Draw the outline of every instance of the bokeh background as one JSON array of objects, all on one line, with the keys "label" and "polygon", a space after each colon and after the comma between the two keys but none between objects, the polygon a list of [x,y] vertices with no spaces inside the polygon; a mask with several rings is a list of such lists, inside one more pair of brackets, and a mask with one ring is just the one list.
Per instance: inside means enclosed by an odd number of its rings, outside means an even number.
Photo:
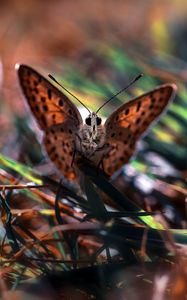
[{"label": "bokeh background", "polygon": [[[43,173],[54,175],[55,180],[59,176],[41,148],[41,133],[33,118],[19,87],[15,64],[24,63],[33,67],[45,76],[50,73],[79,98],[92,110],[97,109],[99,105],[127,84],[140,73],[145,73],[143,77],[125,93],[114,100],[101,111],[102,117],[105,118],[121,104],[166,82],[174,82],[178,87],[177,96],[165,115],[160,120],[139,143],[137,147],[137,154],[130,163],[113,177],[112,181],[119,189],[125,195],[145,210],[154,212],[158,210],[164,213],[168,228],[185,229],[187,212],[186,206],[187,186],[186,178],[187,174],[187,34],[187,0],[146,0],[142,1],[134,0],[93,0],[65,0],[61,1],[29,0],[0,0],[0,154],[0,162],[2,169],[6,170],[5,166],[19,171],[15,164],[10,160],[15,160]],[[152,299],[152,290],[145,286],[142,290],[142,282],[133,282],[134,277],[140,269],[126,273],[130,283],[130,294],[125,294],[131,299]],[[25,209],[33,207],[32,201],[39,206],[48,199],[48,195],[30,195],[30,200],[23,198],[17,193],[14,199],[13,209],[18,207],[22,210],[21,202]],[[40,237],[41,232],[36,231],[41,228],[49,229],[47,221],[32,219],[36,221],[29,225],[33,232]],[[84,254],[97,249],[95,240],[89,237],[81,245]],[[169,299],[183,299],[186,292],[186,287],[184,283],[181,295],[175,285]],[[180,277],[179,285],[186,281],[186,268],[176,269],[174,265],[173,273]],[[9,176],[0,171],[0,179],[3,184],[9,180]],[[26,278],[35,276],[32,267]],[[133,294],[135,290],[139,298],[130,298]],[[155,274],[151,271],[147,276],[152,279]],[[174,274],[171,281],[177,282]],[[184,262],[182,253],[180,263]],[[56,247],[54,253],[59,259],[60,254],[56,255]],[[38,265],[37,274],[41,274]],[[148,293],[146,298],[144,293],[145,289]],[[10,281],[8,277],[8,286],[11,286]],[[22,180],[25,172],[21,172]],[[114,299],[114,295],[106,299]],[[182,241],[186,244],[186,237]],[[15,274],[16,267],[11,274]],[[77,106],[80,105],[72,99]],[[11,177],[12,182],[17,181]],[[134,276],[128,275],[132,272]],[[84,110],[80,108],[84,115]]]},{"label": "bokeh background", "polygon": [[[171,174],[170,164],[180,172],[180,176],[185,176],[187,166],[186,135],[187,109],[186,82],[187,78],[186,65],[187,55],[186,32],[186,23],[187,5],[185,1],[131,1],[83,1],[18,1],[1,1],[0,18],[1,93],[0,112],[0,123],[1,127],[0,146],[3,153],[19,161],[36,164],[42,161],[43,155],[40,151],[41,134],[33,120],[32,116],[21,93],[15,68],[15,63],[25,63],[35,68],[45,76],[50,73],[85,102],[91,109],[95,109],[108,98],[126,85],[134,77],[143,72],[145,76],[125,93],[113,101],[100,112],[105,118],[121,104],[146,91],[153,89],[159,84],[166,82],[175,82],[178,86],[178,95],[164,118],[152,130],[144,141],[143,149],[140,145],[139,159],[133,160],[135,164],[142,172],[154,159],[155,163],[150,172],[166,173],[166,176]],[[166,165],[160,171],[161,157],[151,156],[155,153],[160,154],[165,160]],[[35,152],[30,150],[30,139],[34,141]]]}]

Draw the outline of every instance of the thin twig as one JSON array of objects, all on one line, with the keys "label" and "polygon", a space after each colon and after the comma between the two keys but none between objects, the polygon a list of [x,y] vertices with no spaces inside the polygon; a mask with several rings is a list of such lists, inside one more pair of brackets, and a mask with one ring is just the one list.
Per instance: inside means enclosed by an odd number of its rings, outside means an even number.
[{"label": "thin twig", "polygon": [[19,185],[15,184],[17,185],[0,185],[0,189],[3,190],[7,189],[11,190],[16,189],[24,189],[39,188],[46,188],[49,186],[45,184],[46,185],[33,185],[23,184]]}]

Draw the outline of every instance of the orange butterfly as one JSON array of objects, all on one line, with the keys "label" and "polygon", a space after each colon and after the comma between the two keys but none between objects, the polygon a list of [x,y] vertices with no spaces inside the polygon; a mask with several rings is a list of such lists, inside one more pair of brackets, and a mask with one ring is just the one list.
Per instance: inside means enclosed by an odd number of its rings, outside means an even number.
[{"label": "orange butterfly", "polygon": [[122,105],[109,116],[104,125],[102,125],[102,120],[97,113],[103,106],[98,109],[97,112],[90,112],[84,123],[80,114],[76,106],[70,101],[66,95],[36,71],[30,67],[25,65],[21,65],[17,67],[19,80],[24,94],[33,113],[40,127],[44,132],[44,141],[45,147],[50,158],[67,179],[74,180],[77,176],[78,172],[78,168],[76,164],[76,157],[82,155],[97,165],[102,162],[105,173],[110,176],[128,161],[134,152],[136,142],[139,138],[147,129],[153,121],[155,121],[175,95],[177,88],[175,84],[164,84],[145,94]]}]

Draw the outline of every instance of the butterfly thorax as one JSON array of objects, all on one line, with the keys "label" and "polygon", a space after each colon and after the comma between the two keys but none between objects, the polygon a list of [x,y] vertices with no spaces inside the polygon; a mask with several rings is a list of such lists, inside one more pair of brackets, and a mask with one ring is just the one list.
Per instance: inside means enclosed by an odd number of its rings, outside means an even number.
[{"label": "butterfly thorax", "polygon": [[[90,158],[98,149],[102,148],[105,142],[105,129],[103,125],[101,125],[100,120],[95,113],[92,113],[86,120],[86,124],[85,124],[80,127],[76,144],[77,151],[79,151],[82,155],[87,157]],[[100,124],[98,126],[98,119]]]}]

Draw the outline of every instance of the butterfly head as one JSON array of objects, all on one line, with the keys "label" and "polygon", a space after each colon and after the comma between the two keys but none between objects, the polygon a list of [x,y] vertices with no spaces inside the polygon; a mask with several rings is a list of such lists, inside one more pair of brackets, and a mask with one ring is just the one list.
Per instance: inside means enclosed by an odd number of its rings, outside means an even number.
[{"label": "butterfly head", "polygon": [[85,120],[86,125],[91,126],[95,126],[93,125],[100,126],[102,122],[102,120],[100,117],[99,118],[95,112],[92,112]]},{"label": "butterfly head", "polygon": [[88,117],[85,119],[85,123],[88,127],[89,131],[92,132],[93,136],[94,139],[97,135],[98,130],[97,130],[100,125],[101,127],[102,119],[100,117],[99,118],[95,112],[91,112],[93,113],[90,113]]}]

